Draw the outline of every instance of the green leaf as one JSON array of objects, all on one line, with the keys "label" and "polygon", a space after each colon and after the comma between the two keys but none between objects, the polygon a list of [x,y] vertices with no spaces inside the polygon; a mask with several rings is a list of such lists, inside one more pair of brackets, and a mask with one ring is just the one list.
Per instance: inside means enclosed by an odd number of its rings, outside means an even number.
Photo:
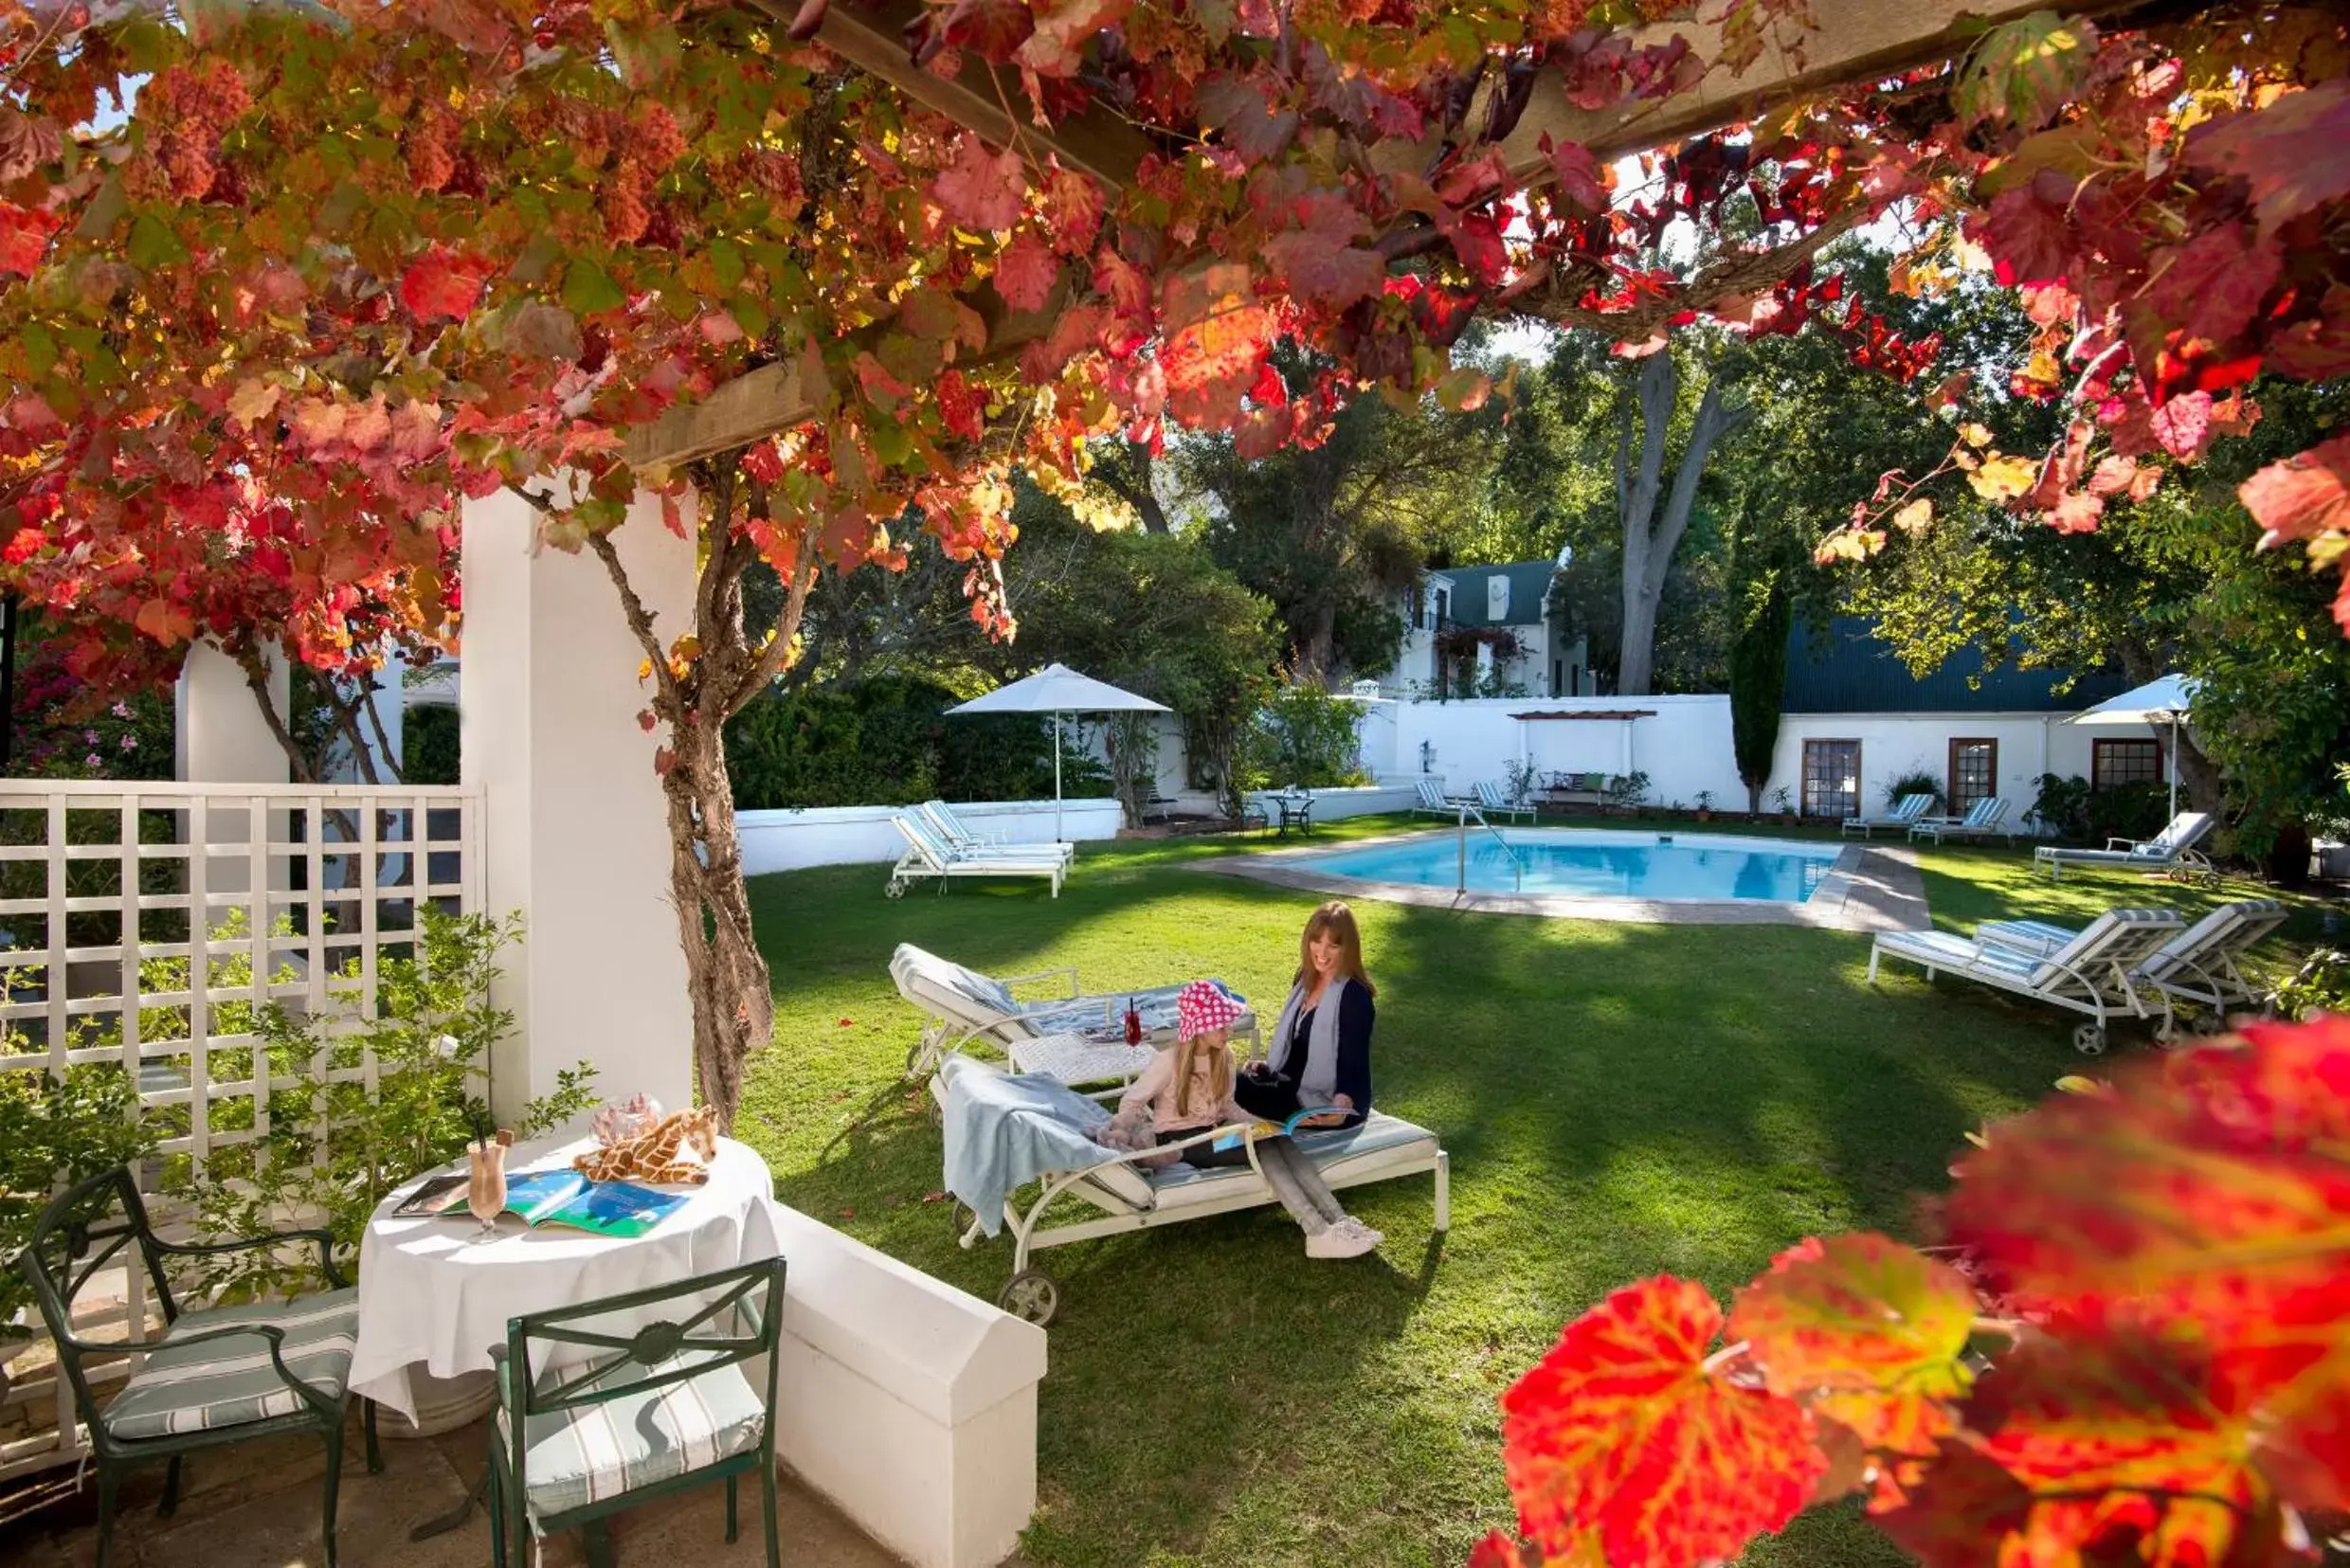
[{"label": "green leaf", "polygon": [[38,322],[29,322],[18,333],[18,340],[25,353],[28,373],[35,379],[45,377],[57,362],[58,351],[55,341],[44,326]]},{"label": "green leaf", "polygon": [[2039,126],[2086,77],[2095,52],[2096,28],[2085,19],[2067,19],[2051,10],[2041,10],[1998,27],[1984,37],[1968,59],[1954,97],[1956,105],[1965,119],[2006,118],[2028,129]]},{"label": "green leaf", "polygon": [[597,262],[588,257],[574,256],[568,267],[562,290],[563,302],[577,315],[584,317],[622,308],[626,299],[608,273]]},{"label": "green leaf", "polygon": [[142,213],[134,221],[126,252],[131,261],[144,270],[187,261],[187,252],[171,229],[151,215]]},{"label": "green leaf", "polygon": [[730,240],[719,238],[712,242],[709,254],[714,279],[721,290],[732,293],[742,279],[745,264],[741,249]]},{"label": "green leaf", "polygon": [[101,239],[111,232],[127,208],[128,201],[118,177],[109,176],[100,183],[73,230],[75,238],[86,240]]},{"label": "green leaf", "polygon": [[870,432],[870,439],[876,454],[886,466],[900,467],[912,457],[913,449],[912,438],[906,430],[893,423],[877,418]]},{"label": "green leaf", "polygon": [[745,297],[730,301],[727,308],[737,324],[748,337],[756,339],[764,335],[768,328],[770,318],[766,309],[757,301]]}]

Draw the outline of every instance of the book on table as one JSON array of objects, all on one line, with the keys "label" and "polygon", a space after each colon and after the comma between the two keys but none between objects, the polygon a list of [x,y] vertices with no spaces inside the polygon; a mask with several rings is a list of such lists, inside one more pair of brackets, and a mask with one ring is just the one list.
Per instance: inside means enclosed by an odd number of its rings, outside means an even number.
[{"label": "book on table", "polygon": [[[527,1225],[560,1224],[594,1234],[627,1238],[642,1235],[688,1201],[688,1195],[666,1193],[627,1181],[594,1182],[575,1169],[564,1169],[518,1173],[508,1178],[506,1201],[501,1212],[516,1216]],[[461,1173],[431,1178],[393,1211],[402,1215],[434,1214],[466,1216],[467,1178]]]},{"label": "book on table", "polygon": [[578,1170],[567,1169],[526,1173],[509,1179],[507,1202],[504,1211],[521,1217],[527,1225],[559,1224],[600,1235],[624,1237],[641,1236],[688,1201],[688,1195],[666,1193],[627,1181],[593,1181]]}]

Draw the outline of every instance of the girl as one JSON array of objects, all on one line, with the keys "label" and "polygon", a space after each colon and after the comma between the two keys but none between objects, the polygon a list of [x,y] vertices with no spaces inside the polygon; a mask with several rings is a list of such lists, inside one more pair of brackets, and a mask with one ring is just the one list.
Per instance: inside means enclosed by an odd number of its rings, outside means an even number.
[{"label": "girl", "polygon": [[[1229,1047],[1230,1025],[1242,1010],[1238,1000],[1210,980],[1187,983],[1178,995],[1177,1044],[1158,1054],[1122,1096],[1112,1122],[1095,1132],[1097,1140],[1113,1148],[1135,1149],[1178,1142],[1205,1130],[1248,1120],[1232,1096],[1237,1076]],[[1202,1143],[1181,1151],[1148,1156],[1135,1163],[1158,1168],[1182,1160],[1196,1166],[1246,1162],[1244,1149],[1215,1151]]]}]

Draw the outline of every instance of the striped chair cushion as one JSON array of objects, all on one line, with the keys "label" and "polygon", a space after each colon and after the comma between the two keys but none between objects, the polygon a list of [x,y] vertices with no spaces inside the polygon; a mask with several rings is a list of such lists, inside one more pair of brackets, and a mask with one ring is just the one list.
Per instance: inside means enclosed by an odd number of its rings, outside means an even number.
[{"label": "striped chair cushion", "polygon": [[268,1302],[183,1313],[103,1414],[107,1428],[117,1438],[135,1439],[229,1427],[308,1412],[308,1405],[275,1371],[266,1339],[255,1334],[174,1348],[175,1342],[211,1330],[244,1324],[270,1324],[284,1330],[282,1356],[288,1371],[330,1398],[339,1398],[346,1387],[358,1323],[357,1289],[348,1288],[287,1303]]},{"label": "striped chair cushion", "polygon": [[[761,1399],[737,1365],[728,1365],[690,1379],[626,1394],[599,1404],[534,1414],[527,1417],[526,1494],[533,1517],[557,1516],[706,1468],[758,1447],[765,1428]],[[497,1439],[511,1454],[510,1415],[500,1408]],[[577,1376],[574,1366],[555,1376]]]}]

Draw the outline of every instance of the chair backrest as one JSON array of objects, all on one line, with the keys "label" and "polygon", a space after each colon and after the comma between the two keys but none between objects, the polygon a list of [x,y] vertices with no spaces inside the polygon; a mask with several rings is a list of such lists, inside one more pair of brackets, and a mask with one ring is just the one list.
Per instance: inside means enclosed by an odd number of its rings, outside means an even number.
[{"label": "chair backrest", "polygon": [[1915,792],[1900,796],[1889,810],[1889,819],[1895,821],[1912,821],[1923,816],[1933,800],[1932,794],[1925,792]]},{"label": "chair backrest", "polygon": [[889,968],[900,993],[909,1002],[938,1017],[975,1028],[1020,1010],[1015,1000],[1002,982],[909,944],[900,944],[894,953]]},{"label": "chair backrest", "polygon": [[2249,949],[2284,923],[2288,913],[2282,902],[2269,898],[2230,903],[2212,910],[2193,925],[2167,939],[2143,965],[2151,972],[2163,972],[2179,964],[2193,964],[2223,954],[2232,957]]},{"label": "chair backrest", "polygon": [[96,1398],[82,1367],[83,1353],[111,1355],[143,1341],[141,1323],[126,1323],[121,1339],[96,1340],[76,1331],[74,1303],[88,1281],[109,1268],[145,1268],[148,1288],[167,1325],[179,1315],[140,1196],[127,1167],[117,1166],[81,1181],[52,1199],[37,1216],[16,1266],[30,1283],[35,1304],[53,1341],[84,1421],[97,1430],[103,1402]]},{"label": "chair backrest", "polygon": [[2214,824],[2214,818],[2208,813],[2190,811],[2178,814],[2156,837],[2139,847],[2172,858],[2192,847],[2210,832]]},{"label": "chair backrest", "polygon": [[1447,804],[1439,787],[1433,779],[1423,778],[1417,783],[1418,796],[1421,805],[1432,809],[1442,810]]},{"label": "chair backrest", "polygon": [[2084,975],[2102,987],[2104,966],[2110,963],[2126,973],[2175,935],[2183,924],[2175,912],[2161,910],[2116,909],[2099,916],[2062,947],[2048,955],[2033,972],[2030,982],[2037,986],[2053,981],[2069,971]]},{"label": "chair backrest", "polygon": [[786,1262],[779,1257],[667,1282],[645,1289],[514,1318],[507,1326],[507,1396],[515,1418],[508,1421],[514,1475],[527,1475],[528,1415],[580,1410],[630,1395],[680,1384],[764,1358],[766,1429],[762,1443],[771,1464],[777,1346]]},{"label": "chair backrest", "polygon": [[943,801],[926,801],[913,809],[920,814],[924,824],[954,850],[981,842],[980,837],[963,824],[963,820]]},{"label": "chair backrest", "polygon": [[2009,807],[2008,799],[1995,795],[1979,800],[1967,814],[1962,825],[1969,828],[1988,828],[1996,826],[2004,816]]},{"label": "chair backrest", "polygon": [[1473,787],[1474,793],[1480,804],[1489,809],[1503,809],[1506,804],[1496,784],[1489,781],[1478,781]]},{"label": "chair backrest", "polygon": [[955,852],[916,812],[899,812],[892,818],[893,823],[919,858],[933,872],[943,872],[956,857]]}]

